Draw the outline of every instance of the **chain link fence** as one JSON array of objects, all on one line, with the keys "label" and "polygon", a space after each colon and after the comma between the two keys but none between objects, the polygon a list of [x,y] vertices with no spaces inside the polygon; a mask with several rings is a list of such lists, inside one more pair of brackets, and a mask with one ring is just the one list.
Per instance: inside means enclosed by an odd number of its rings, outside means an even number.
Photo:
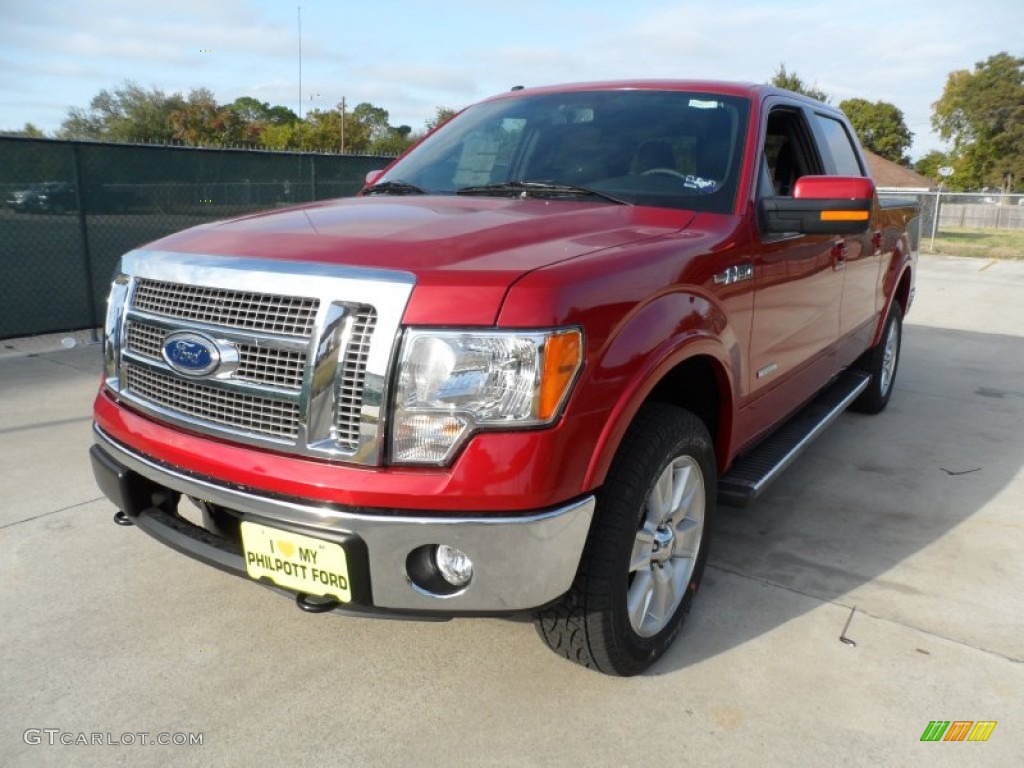
[{"label": "chain link fence", "polygon": [[921,251],[926,252],[938,252],[956,255],[980,255],[1001,258],[1024,258],[1024,194],[939,192],[933,191],[928,192],[894,189],[879,189],[879,197],[912,198],[920,204],[920,221]]},{"label": "chain link fence", "polygon": [[[392,158],[382,157],[110,144],[0,137],[0,339],[101,326],[109,280],[122,253],[184,228],[248,212],[357,194],[368,171],[385,166]],[[983,254],[1024,259],[1024,195],[944,193],[883,189],[879,195],[916,199],[921,207],[919,229],[921,250],[969,255],[981,242],[996,242]]]},{"label": "chain link fence", "polygon": [[249,212],[357,194],[368,171],[386,166],[392,158],[382,157],[110,144],[0,137],[0,339],[101,326],[110,277],[120,256],[131,249],[187,227]]}]

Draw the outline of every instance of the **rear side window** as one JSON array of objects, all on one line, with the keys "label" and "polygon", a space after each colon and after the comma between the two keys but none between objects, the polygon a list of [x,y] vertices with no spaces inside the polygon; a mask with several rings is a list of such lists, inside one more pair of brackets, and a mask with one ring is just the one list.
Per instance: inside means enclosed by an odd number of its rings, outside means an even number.
[{"label": "rear side window", "polygon": [[835,165],[835,172],[841,176],[864,176],[851,140],[844,126],[840,121],[817,113],[815,117],[822,134],[826,142],[829,153],[832,157]]}]

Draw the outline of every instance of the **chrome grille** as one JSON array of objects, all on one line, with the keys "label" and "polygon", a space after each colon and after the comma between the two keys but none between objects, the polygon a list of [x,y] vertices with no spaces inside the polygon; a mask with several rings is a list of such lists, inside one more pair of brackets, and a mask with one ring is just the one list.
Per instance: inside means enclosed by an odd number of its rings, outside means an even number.
[{"label": "chrome grille", "polygon": [[128,388],[134,393],[162,407],[234,429],[280,438],[294,439],[298,434],[299,412],[298,404],[264,397],[234,392],[204,384],[185,380],[130,364],[124,364],[122,369]]},{"label": "chrome grille", "polygon": [[[124,403],[157,419],[200,433],[246,445],[265,446],[296,455],[370,466],[383,462],[381,407],[386,401],[390,365],[403,314],[416,281],[407,273],[327,264],[145,250],[126,253],[121,263],[123,291],[113,293],[117,320],[108,324],[104,354],[107,387]],[[188,357],[172,362],[164,354],[169,335],[181,333],[183,343],[213,346],[220,362],[207,374],[190,374]],[[186,353],[205,354],[184,346]]]},{"label": "chrome grille", "polygon": [[304,337],[308,337],[312,334],[319,305],[318,299],[172,283],[149,279],[138,279],[132,305],[137,309],[164,316],[192,320],[234,328]]},{"label": "chrome grille", "polygon": [[167,331],[151,326],[129,320],[126,325],[127,348],[139,354],[154,359],[161,359],[161,350]]},{"label": "chrome grille", "polygon": [[294,389],[301,389],[306,362],[304,353],[293,351],[244,345],[239,345],[240,357],[240,364],[234,375],[236,378]]},{"label": "chrome grille", "polygon": [[339,387],[337,410],[337,441],[342,445],[354,450],[358,445],[360,434],[360,422],[367,363],[371,339],[376,323],[376,313],[372,307],[361,307],[355,316],[350,340],[345,355]]},{"label": "chrome grille", "polygon": [[[240,362],[232,378],[292,389],[301,389],[306,361],[305,352],[244,344],[238,344]],[[126,325],[127,348],[142,356],[155,360],[161,360],[163,343],[168,331],[130,319]]]}]

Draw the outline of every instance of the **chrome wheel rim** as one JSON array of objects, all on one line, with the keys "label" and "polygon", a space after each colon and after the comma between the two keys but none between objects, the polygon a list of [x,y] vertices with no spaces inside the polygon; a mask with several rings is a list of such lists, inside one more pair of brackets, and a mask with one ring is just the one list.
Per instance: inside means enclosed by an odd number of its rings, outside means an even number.
[{"label": "chrome wheel rim", "polygon": [[883,396],[887,395],[894,379],[896,365],[898,357],[899,343],[898,323],[893,321],[890,325],[886,338],[880,375],[880,391]]},{"label": "chrome wheel rim", "polygon": [[681,456],[669,463],[655,482],[644,504],[644,517],[633,544],[629,567],[629,584],[627,592],[627,611],[632,628],[640,637],[653,637],[668,625],[683,600],[696,564],[704,529],[706,495],[702,471],[696,461],[688,456]]}]

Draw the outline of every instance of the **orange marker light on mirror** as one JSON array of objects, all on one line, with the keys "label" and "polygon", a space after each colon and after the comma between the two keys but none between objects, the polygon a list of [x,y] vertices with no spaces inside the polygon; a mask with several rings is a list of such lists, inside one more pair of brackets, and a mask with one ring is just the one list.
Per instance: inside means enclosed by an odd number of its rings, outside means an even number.
[{"label": "orange marker light on mirror", "polygon": [[821,221],[867,221],[869,218],[869,211],[837,211],[825,210],[821,212]]}]

